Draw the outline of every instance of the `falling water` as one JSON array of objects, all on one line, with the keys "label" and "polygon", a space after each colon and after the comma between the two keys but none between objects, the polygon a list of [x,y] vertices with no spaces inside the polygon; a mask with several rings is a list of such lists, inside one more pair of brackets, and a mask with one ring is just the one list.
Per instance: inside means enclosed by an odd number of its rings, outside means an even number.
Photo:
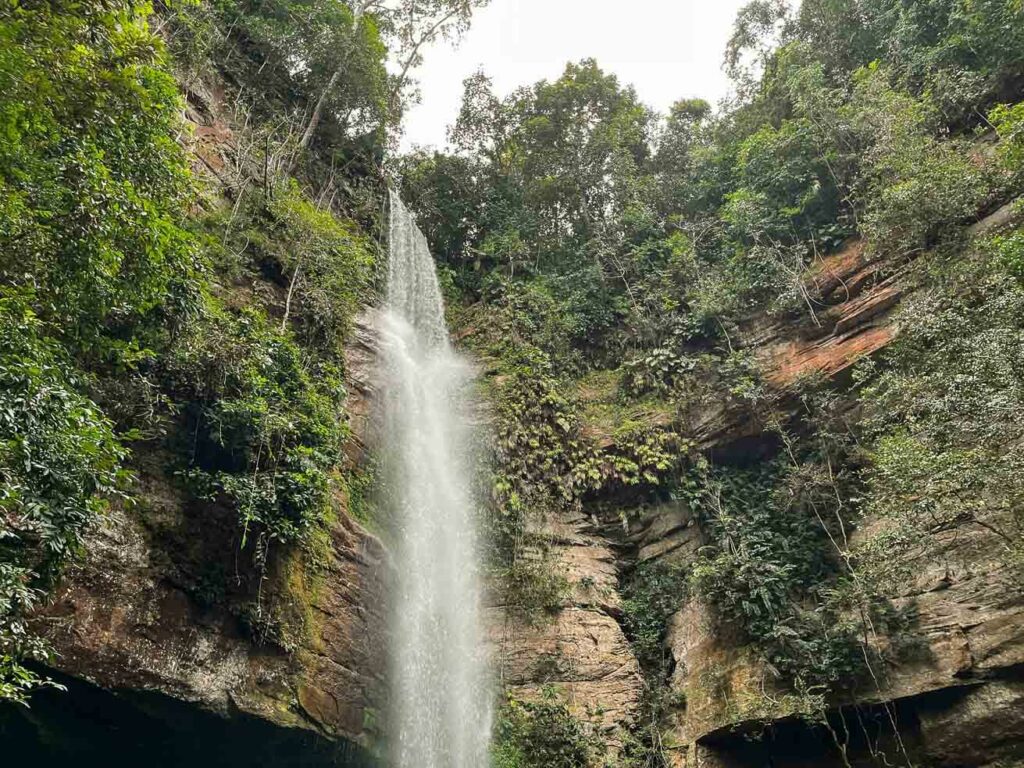
[{"label": "falling water", "polygon": [[387,305],[383,318],[386,377],[384,450],[388,501],[394,517],[396,537],[394,546],[397,571],[392,619],[391,732],[395,768],[482,768],[486,765],[489,724],[489,698],[484,679],[479,620],[479,590],[474,529],[474,502],[469,475],[471,436],[466,417],[471,370],[450,346],[436,270],[425,238],[397,195],[390,193],[390,251]]}]

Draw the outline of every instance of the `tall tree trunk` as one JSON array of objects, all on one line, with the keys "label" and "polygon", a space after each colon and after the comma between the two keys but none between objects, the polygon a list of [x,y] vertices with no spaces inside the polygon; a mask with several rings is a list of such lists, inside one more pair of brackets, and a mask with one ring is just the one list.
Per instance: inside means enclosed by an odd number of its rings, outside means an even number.
[{"label": "tall tree trunk", "polygon": [[341,68],[339,67],[332,75],[330,79],[320,95],[315,106],[309,122],[298,145],[303,150],[307,149],[322,117],[323,108],[327,98],[333,89],[341,75]]},{"label": "tall tree trunk", "polygon": [[416,42],[403,63],[402,69],[396,80],[391,96],[391,105],[395,109],[400,92],[407,82],[409,72],[422,46],[432,41],[439,30],[451,19],[461,13],[461,8],[457,6],[430,26]]},{"label": "tall tree trunk", "polygon": [[287,294],[284,313],[281,326],[281,331],[284,332],[287,328],[290,312],[293,293],[297,283],[300,278],[301,266],[301,261],[296,266]]}]

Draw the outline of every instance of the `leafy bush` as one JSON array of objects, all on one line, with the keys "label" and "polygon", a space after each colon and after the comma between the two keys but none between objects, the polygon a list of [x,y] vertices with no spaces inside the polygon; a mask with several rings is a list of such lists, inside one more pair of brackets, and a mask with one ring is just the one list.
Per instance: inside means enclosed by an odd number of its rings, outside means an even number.
[{"label": "leafy bush", "polygon": [[592,727],[576,718],[559,698],[553,688],[546,688],[539,701],[520,701],[509,697],[498,715],[492,752],[492,768],[587,768],[598,765],[598,760],[604,751],[603,743]]},{"label": "leafy bush", "polygon": [[838,492],[822,481],[800,482],[805,468],[774,463],[755,469],[711,470],[700,507],[710,544],[692,568],[690,579],[692,589],[712,607],[722,621],[742,631],[774,673],[799,695],[810,697],[812,710],[824,708],[824,697],[840,684],[850,686],[866,673],[864,651],[860,643],[863,634],[857,615],[848,616],[846,596],[857,597],[846,583],[849,576],[834,564],[841,553],[832,546],[833,534],[825,519],[836,520]]},{"label": "leafy bush", "polygon": [[532,623],[539,623],[555,614],[563,607],[565,599],[569,591],[569,584],[564,575],[554,570],[553,564],[545,557],[532,559],[527,556],[521,556],[503,573],[502,587],[506,603],[510,608]]},{"label": "leafy bush", "polygon": [[[928,534],[962,526],[984,527],[997,532],[1004,555],[1012,556],[1019,550],[1024,524],[1022,517],[1024,441],[1019,419],[1024,381],[1024,290],[1018,269],[1024,253],[1019,232],[986,240],[972,258],[940,261],[933,267],[943,275],[943,281],[913,298],[901,312],[903,332],[886,354],[887,365],[876,372],[863,395],[872,436],[868,474],[869,511],[893,524],[885,547],[876,543],[861,554],[866,564],[894,584],[914,563],[914,552]],[[903,563],[903,569],[892,569],[893,562]]]},{"label": "leafy bush", "polygon": [[344,432],[340,422],[344,391],[339,369],[327,361],[308,360],[288,333],[271,326],[265,316],[253,307],[234,314],[212,301],[203,318],[184,332],[166,363],[168,380],[178,394],[189,401],[187,431],[194,446],[192,479],[205,494],[224,494],[237,510],[241,527],[247,534],[252,527],[262,537],[282,542],[302,541],[322,519],[327,507],[330,469],[336,464]]},{"label": "leafy bush", "polygon": [[623,627],[638,660],[648,677],[652,677],[657,685],[667,670],[666,648],[664,643],[670,617],[679,609],[686,599],[687,575],[680,566],[660,561],[640,564],[626,581],[622,588]]},{"label": "leafy bush", "polygon": [[16,4],[0,23],[0,279],[9,284],[32,286],[35,311],[75,350],[95,360],[118,363],[149,343],[137,334],[158,330],[160,321],[187,300],[199,265],[190,239],[180,227],[190,186],[186,163],[174,136],[179,129],[180,105],[174,80],[166,71],[162,44],[146,25],[150,3],[114,0],[98,4],[58,3]]},{"label": "leafy bush", "polygon": [[652,350],[642,357],[629,361],[623,365],[624,373],[622,384],[627,395],[640,396],[651,393],[667,394],[675,388],[681,377],[690,372],[696,367],[696,360],[679,355],[671,348],[661,347]]},{"label": "leafy bush", "polygon": [[1004,271],[1019,282],[1024,282],[1024,232],[1018,231],[1009,235],[993,237],[990,242],[989,251],[992,257]]},{"label": "leafy bush", "polygon": [[270,3],[247,0],[217,0],[207,3],[183,3],[173,16],[172,51],[194,72],[212,64],[229,72],[231,82],[260,95],[256,102],[264,117],[281,118],[282,114],[302,123],[294,132],[300,134],[309,126],[307,120],[320,100],[319,113],[335,138],[361,135],[391,126],[398,116],[388,96],[392,82],[384,66],[386,51],[374,18],[368,15],[357,25],[349,4],[335,0],[280,0]]},{"label": "leafy bush", "polygon": [[1024,101],[1013,105],[1006,104],[1000,105],[993,109],[989,116],[989,120],[993,124],[1000,139],[999,152],[1006,168],[1019,177],[1024,166]]},{"label": "leafy bush", "polygon": [[519,359],[509,358],[498,406],[499,421],[496,434],[497,460],[511,487],[525,502],[543,504],[542,497],[570,501],[575,495],[573,471],[576,457],[581,448],[577,438],[578,422],[573,405],[561,392],[558,380],[552,376],[543,355],[526,352]]},{"label": "leafy bush", "polygon": [[100,408],[79,393],[82,382],[66,372],[72,368],[61,346],[45,336],[46,328],[30,308],[31,296],[26,292],[0,288],[0,699],[24,700],[30,690],[41,682],[38,676],[21,665],[24,658],[46,659],[48,649],[25,625],[26,616],[79,548],[84,533],[102,511],[110,497],[119,494],[128,478],[121,467],[125,454]]},{"label": "leafy bush", "polygon": [[317,208],[306,198],[294,180],[283,191],[279,191],[266,205],[265,220],[261,217],[235,239],[246,238],[254,248],[256,263],[270,262],[286,283],[285,319],[297,319],[299,337],[305,344],[321,346],[328,353],[339,354],[356,310],[370,299],[374,260],[371,244],[353,222],[340,220],[329,211]]},{"label": "leafy bush", "polygon": [[984,168],[973,158],[964,143],[953,140],[941,141],[932,132],[937,121],[931,103],[925,99],[916,99],[893,90],[886,83],[884,73],[873,67],[858,74],[850,107],[855,131],[866,134],[869,147],[864,163],[863,195],[866,211],[862,229],[872,246],[880,250],[900,253],[918,251],[931,245],[942,228],[961,223],[977,211],[991,186]]},{"label": "leafy bush", "polygon": [[881,53],[889,61],[896,82],[916,92],[932,92],[947,119],[964,119],[964,115],[991,101],[992,97],[1013,87],[1014,79],[1024,61],[1024,32],[1021,28],[1022,9],[1016,0],[977,0],[967,4],[954,0],[941,0],[922,6],[904,4],[894,0],[871,0],[868,13]]},{"label": "leafy bush", "polygon": [[661,425],[626,419],[618,425],[612,437],[613,441],[609,447],[591,451],[577,460],[574,471],[580,493],[592,495],[607,494],[626,489],[649,489],[661,485],[680,465],[692,444],[671,428]]},{"label": "leafy bush", "polygon": [[[799,234],[813,236],[818,228],[830,225],[838,214],[838,200],[834,182],[828,172],[829,157],[821,155],[814,141],[813,126],[805,119],[784,121],[778,129],[767,124],[740,143],[735,170],[741,187],[729,194],[723,212],[726,221],[737,227],[737,235],[743,240],[785,240]],[[746,220],[741,211],[743,199],[749,199],[758,212],[754,221]]]}]

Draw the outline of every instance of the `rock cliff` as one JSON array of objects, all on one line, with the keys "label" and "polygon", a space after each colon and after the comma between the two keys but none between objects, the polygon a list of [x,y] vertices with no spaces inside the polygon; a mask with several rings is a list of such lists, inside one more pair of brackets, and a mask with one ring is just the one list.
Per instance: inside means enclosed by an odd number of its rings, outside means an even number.
[{"label": "rock cliff", "polygon": [[[1024,756],[1024,727],[1019,706],[1024,654],[1024,588],[997,555],[1003,544],[999,519],[981,519],[934,532],[914,551],[910,580],[886,596],[911,619],[918,646],[898,663],[877,671],[870,686],[849,690],[843,702],[818,727],[801,721],[770,673],[739,640],[724,633],[698,599],[686,599],[671,620],[667,641],[673,660],[668,684],[678,702],[664,738],[675,766],[858,765],[881,759],[896,765],[959,766],[1017,765]],[[814,317],[795,324],[748,324],[742,343],[755,351],[766,380],[785,409],[790,387],[805,377],[817,377],[843,384],[844,373],[860,358],[880,350],[898,333],[893,311],[912,283],[904,277],[909,266],[868,260],[857,241],[820,263],[806,289],[818,308]],[[614,535],[620,568],[654,560],[689,566],[705,543],[699,523],[681,502],[643,509],[628,536]],[[722,408],[698,415],[701,448],[741,460],[774,441],[747,415]],[[987,234],[1020,221],[1020,208],[1008,205],[969,228],[970,236]],[[884,522],[866,520],[852,540],[876,534]],[[836,748],[835,735],[849,742],[845,751]]]}]

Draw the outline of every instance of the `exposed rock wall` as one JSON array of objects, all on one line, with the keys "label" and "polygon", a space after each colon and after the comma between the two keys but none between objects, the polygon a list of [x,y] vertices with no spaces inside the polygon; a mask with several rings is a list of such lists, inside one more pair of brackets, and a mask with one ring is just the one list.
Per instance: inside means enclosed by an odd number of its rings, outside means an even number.
[{"label": "exposed rock wall", "polygon": [[[686,702],[672,713],[663,739],[674,766],[730,766],[867,765],[975,766],[1024,764],[1024,732],[1019,699],[1024,673],[1024,587],[1003,563],[1000,521],[985,519],[935,533],[917,549],[911,569],[914,576],[888,597],[914,617],[912,632],[919,642],[916,651],[889,668],[876,671],[877,680],[862,689],[850,690],[844,703],[827,716],[828,727],[811,727],[795,717],[794,702],[775,686],[775,677],[738,638],[727,636],[699,600],[686,599],[671,620],[667,641],[674,662],[668,682],[673,700]],[[911,264],[870,257],[856,240],[815,267],[805,287],[810,308],[802,318],[767,323],[753,318],[733,342],[753,351],[782,411],[799,405],[789,401],[791,389],[807,377],[832,380],[841,386],[849,369],[860,359],[884,348],[898,333],[895,310],[914,285],[908,276]],[[704,541],[700,528],[683,503],[673,502],[633,513],[628,535],[602,528],[620,571],[638,563],[659,560],[685,566],[692,563]],[[738,461],[756,459],[773,441],[755,415],[720,404],[692,415],[699,448]],[[1021,207],[1011,203],[969,228],[968,237],[988,234],[1020,222]],[[853,540],[875,533],[880,522],[865,521]],[[850,742],[844,756],[836,746],[833,733]]]},{"label": "exposed rock wall", "polygon": [[[262,578],[252,564],[252,547],[241,548],[234,512],[188,498],[172,475],[175,464],[171,457],[141,448],[136,451],[136,506],[115,506],[85,540],[83,560],[70,570],[52,602],[35,619],[57,652],[55,670],[115,692],[147,692],[183,702],[226,719],[254,718],[284,729],[296,729],[371,748],[376,742],[385,705],[386,625],[384,593],[389,564],[383,545],[349,516],[344,496],[335,498],[335,521],[313,565],[308,552],[270,550],[269,568]],[[348,351],[349,411],[353,436],[345,452],[352,463],[363,460],[373,437],[372,400],[374,355],[371,320],[363,317]]]},{"label": "exposed rock wall", "polygon": [[[893,712],[893,723],[883,724],[905,741],[908,756],[900,756],[898,743],[889,744],[889,757],[894,763],[936,766],[983,766],[1006,753],[1024,759],[1024,725],[1019,712],[1019,689],[1024,676],[1024,591],[994,555],[1001,543],[989,530],[957,530],[942,536],[919,561],[919,576],[893,602],[915,609],[914,636],[922,643],[911,658],[878,672],[877,682],[849,692],[846,701],[852,712],[866,708]],[[774,689],[773,678],[742,645],[716,631],[706,608],[691,600],[673,618],[668,640],[676,665],[668,685],[685,697],[686,707],[675,714],[670,739],[679,765],[692,765],[701,743],[734,760],[725,765],[747,765],[735,755],[737,742],[730,743],[728,734],[760,734],[763,728],[786,721],[792,713],[784,696]],[[821,765],[842,765],[827,738],[816,753]],[[979,735],[978,723],[999,723],[997,735]],[[994,752],[985,745],[998,740],[1000,749]],[[961,745],[956,749],[946,748],[952,742]],[[765,694],[775,699],[766,706]],[[776,760],[775,765],[797,764]]]},{"label": "exposed rock wall", "polygon": [[499,604],[487,609],[488,636],[499,681],[518,698],[536,698],[545,686],[553,686],[568,700],[571,709],[583,718],[600,725],[613,749],[621,745],[622,730],[632,726],[638,713],[643,684],[638,665],[617,618],[619,613],[618,574],[616,558],[610,544],[583,513],[566,513],[562,519],[546,521],[539,532],[545,534],[551,543],[550,566],[567,580],[570,591],[557,615],[530,620]]},{"label": "exposed rock wall", "polygon": [[[205,510],[192,507],[163,479],[143,476],[141,497],[150,508],[143,514],[131,509],[114,509],[85,542],[87,557],[69,573],[54,601],[37,620],[57,651],[56,669],[111,690],[152,691],[224,716],[251,715],[283,727],[308,729],[359,743],[371,743],[373,722],[383,703],[383,638],[385,630],[381,596],[386,562],[380,543],[341,513],[332,530],[328,562],[312,583],[296,584],[302,573],[271,574],[262,599],[268,608],[283,601],[307,601],[299,607],[304,623],[289,654],[269,641],[261,644],[237,614],[222,607],[207,605],[197,598],[197,577],[178,552],[165,550],[169,528],[189,536],[209,535],[193,518]],[[230,562],[245,555],[231,542],[213,556],[229,566],[218,575],[230,579]]]},{"label": "exposed rock wall", "polygon": [[[869,719],[871,737],[852,734],[846,756],[840,754],[828,729],[796,725],[787,698],[774,688],[773,677],[737,639],[724,636],[700,601],[687,600],[672,619],[668,639],[675,665],[668,684],[687,703],[675,713],[666,739],[676,766],[816,765],[873,764],[952,766],[1019,765],[1024,758],[1024,725],[1020,713],[1020,691],[1024,673],[1024,587],[999,556],[1004,547],[998,519],[983,519],[936,532],[920,542],[910,566],[913,577],[888,596],[914,617],[912,631],[921,646],[909,657],[878,673],[870,686],[848,692],[845,705],[828,715],[834,732],[845,734],[848,721]],[[788,387],[808,375],[839,379],[858,358],[881,349],[898,332],[892,312],[908,289],[902,266],[868,261],[856,241],[821,264],[807,291],[824,310],[797,326],[749,327],[744,341],[755,349],[769,383],[785,402]],[[702,543],[700,529],[679,504],[650,512],[632,538],[637,559],[662,558],[686,565]],[[704,448],[743,453],[756,430],[727,413],[716,413],[706,419]],[[969,235],[985,234],[1020,221],[1020,207],[1006,206],[972,227]],[[850,542],[876,532],[882,521],[867,521]],[[802,749],[786,741],[804,728]]]},{"label": "exposed rock wall", "polygon": [[[139,463],[141,509],[116,508],[88,538],[85,560],[71,571],[53,603],[37,619],[59,653],[56,669],[109,690],[157,693],[224,717],[249,716],[282,727],[368,745],[373,742],[384,703],[386,628],[382,596],[389,563],[381,543],[346,514],[344,499],[339,499],[326,562],[317,574],[294,568],[285,556],[263,586],[268,604],[283,600],[301,616],[290,650],[258,641],[236,612],[203,600],[203,560],[231,563],[241,557],[228,523],[217,524],[217,509],[189,502],[166,475],[160,455],[149,455]],[[767,673],[738,639],[724,636],[700,601],[684,601],[672,619],[667,640],[674,663],[667,684],[683,704],[673,713],[664,739],[674,766],[867,765],[883,754],[889,763],[943,767],[1024,765],[1024,591],[998,557],[998,520],[939,532],[917,553],[913,579],[891,596],[897,605],[914,608],[921,647],[914,659],[880,673],[876,686],[856,691],[817,729],[796,721]],[[485,613],[498,682],[520,697],[535,697],[548,685],[558,688],[576,711],[601,725],[614,752],[639,716],[644,681],[621,625],[619,582],[625,569],[644,562],[692,563],[703,541],[699,525],[682,502],[645,509],[624,532],[586,512],[568,512],[539,524],[555,568],[571,585],[560,611],[546,620],[527,620],[494,597]],[[736,342],[756,352],[768,383],[784,403],[791,386],[809,375],[839,380],[857,360],[882,348],[898,333],[893,311],[909,289],[903,266],[870,259],[856,241],[821,263],[806,286],[813,310],[800,322],[750,323]],[[373,451],[376,344],[371,314],[358,322],[347,356],[352,437],[346,459],[356,466]],[[750,415],[722,407],[695,415],[698,443],[706,451],[741,453],[763,438],[762,427]],[[222,175],[228,129],[211,124],[197,132],[203,167]],[[980,234],[1016,221],[1009,206],[973,228]],[[836,731],[850,736],[848,753],[841,755],[831,737]],[[243,565],[233,571],[241,590],[253,587]]]}]

